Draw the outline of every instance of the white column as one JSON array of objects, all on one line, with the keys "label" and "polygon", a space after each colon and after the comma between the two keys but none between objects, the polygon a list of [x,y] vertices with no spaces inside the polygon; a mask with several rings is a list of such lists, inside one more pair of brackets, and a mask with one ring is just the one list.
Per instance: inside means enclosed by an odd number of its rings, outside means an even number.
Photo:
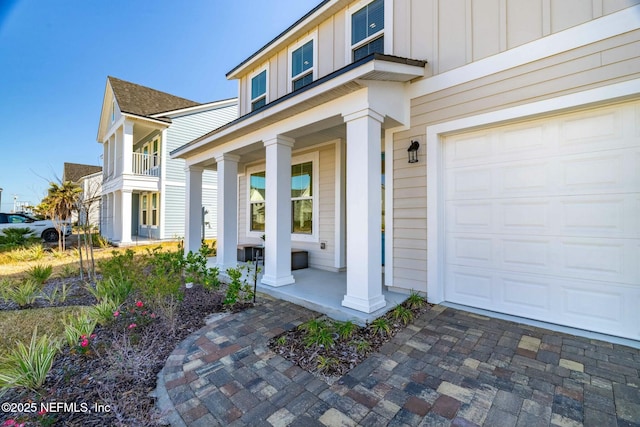
[{"label": "white column", "polygon": [[346,187],[345,183],[346,179],[345,173],[346,169],[346,150],[345,141],[341,139],[336,143],[335,152],[335,210],[334,214],[335,218],[334,231],[335,248],[334,263],[334,267],[339,270],[343,270],[346,266]]},{"label": "white column", "polygon": [[294,278],[291,273],[291,150],[294,144],[294,140],[280,136],[264,141],[266,149],[265,230],[265,271],[261,283],[272,286],[282,286],[294,283]]},{"label": "white column", "polygon": [[123,128],[123,151],[122,155],[123,163],[123,174],[132,174],[133,143],[133,130],[134,126],[132,122],[125,121]]},{"label": "white column", "polygon": [[346,197],[347,203],[347,290],[341,305],[363,312],[370,313],[384,307],[386,303],[382,290],[381,247],[381,174],[380,166],[381,146],[381,124],[384,118],[372,110],[363,110],[344,117],[347,127],[347,163],[346,167],[347,183]]},{"label": "white column", "polygon": [[113,193],[113,204],[112,208],[113,216],[113,226],[112,230],[114,241],[120,242],[122,235],[122,199],[120,190]]},{"label": "white column", "polygon": [[224,154],[216,157],[218,186],[217,195],[217,257],[216,261],[221,273],[230,267],[235,267],[237,263],[238,227],[238,166],[239,156],[228,154]]},{"label": "white column", "polygon": [[121,210],[120,214],[121,220],[121,235],[119,239],[121,243],[132,243],[131,236],[132,197],[132,190],[121,190]]},{"label": "white column", "polygon": [[184,246],[185,256],[189,251],[196,252],[201,248],[201,217],[202,195],[202,182],[203,168],[195,166],[187,166],[185,169],[186,178],[185,229],[185,237]]}]

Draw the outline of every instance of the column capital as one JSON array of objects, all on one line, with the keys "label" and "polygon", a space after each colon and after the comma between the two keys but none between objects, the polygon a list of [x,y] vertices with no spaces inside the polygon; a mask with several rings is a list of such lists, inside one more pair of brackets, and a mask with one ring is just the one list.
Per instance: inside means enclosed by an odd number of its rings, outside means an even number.
[{"label": "column capital", "polygon": [[381,123],[384,121],[384,116],[369,108],[367,108],[358,111],[342,115],[345,122],[348,122],[362,118],[367,117],[367,116]]},{"label": "column capital", "polygon": [[204,167],[200,166],[192,165],[185,165],[184,169],[186,173],[187,172],[202,172],[204,171]]},{"label": "column capital", "polygon": [[295,139],[283,136],[284,135],[277,135],[271,138],[265,139],[263,141],[264,146],[266,147],[277,144],[280,145],[288,146],[289,147],[293,147],[295,142]]},{"label": "column capital", "polygon": [[231,162],[239,162],[241,156],[228,153],[221,153],[223,154],[216,155],[214,156],[217,163],[218,162],[228,161]]}]

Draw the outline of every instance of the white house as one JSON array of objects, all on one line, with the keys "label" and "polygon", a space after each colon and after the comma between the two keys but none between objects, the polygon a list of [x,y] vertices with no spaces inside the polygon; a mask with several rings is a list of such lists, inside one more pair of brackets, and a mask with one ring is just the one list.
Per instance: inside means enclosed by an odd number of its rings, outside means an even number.
[{"label": "white house", "polygon": [[296,286],[289,252],[292,247],[307,249],[310,267],[334,271],[347,270],[343,306],[369,313],[385,305],[383,289],[424,292],[432,303],[446,302],[639,340],[640,336],[640,7],[638,0],[344,0],[326,0],[226,74],[239,84],[239,118],[171,152],[173,158],[185,159],[187,167],[187,249],[198,247],[198,211],[204,192],[202,172],[214,168],[218,173],[218,263],[224,266],[236,263],[236,244],[266,238],[264,283],[273,286]]},{"label": "white house", "polygon": [[[185,220],[185,168],[183,160],[170,158],[168,152],[187,142],[221,126],[237,117],[237,99],[231,99],[202,104],[108,76],[102,107],[97,139],[103,146],[103,168],[101,234],[117,245],[128,245],[139,239],[175,239],[183,236]],[[215,172],[209,171],[204,174],[202,183],[203,195],[198,208],[199,237],[210,238],[216,235],[216,201],[217,181]]]}]

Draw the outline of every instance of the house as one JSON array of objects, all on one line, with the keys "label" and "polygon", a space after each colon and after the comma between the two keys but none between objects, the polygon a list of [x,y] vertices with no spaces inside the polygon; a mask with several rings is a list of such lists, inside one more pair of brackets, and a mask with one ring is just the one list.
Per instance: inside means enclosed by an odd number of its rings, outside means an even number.
[{"label": "house", "polygon": [[70,181],[78,185],[82,190],[80,197],[78,212],[73,212],[71,221],[72,223],[79,222],[83,224],[87,224],[92,228],[98,229],[100,222],[100,205],[102,178],[102,166],[89,165],[65,162],[63,168],[62,182]]},{"label": "house", "polygon": [[239,118],[172,151],[171,157],[185,159],[187,167],[187,248],[196,249],[198,211],[204,191],[201,181],[203,171],[214,167],[218,173],[218,263],[223,266],[235,263],[237,243],[254,242],[266,234],[264,285],[296,286],[289,254],[291,248],[308,250],[310,267],[347,273],[342,305],[368,314],[386,305],[383,289],[425,292],[430,302],[452,304],[527,318],[636,340],[640,339],[640,4],[639,0],[494,0],[482,2],[454,0],[326,0],[226,74],[239,83]]},{"label": "house", "polygon": [[[184,160],[169,158],[168,153],[187,142],[219,127],[237,117],[237,100],[231,99],[202,104],[112,77],[108,77],[103,100],[97,139],[103,146],[103,168],[101,230],[102,235],[117,245],[127,245],[139,239],[153,239],[162,240],[182,237],[184,232],[185,175]],[[202,186],[204,194],[198,207],[198,224],[200,237],[210,238],[216,236],[216,173],[208,170],[203,176]]]}]

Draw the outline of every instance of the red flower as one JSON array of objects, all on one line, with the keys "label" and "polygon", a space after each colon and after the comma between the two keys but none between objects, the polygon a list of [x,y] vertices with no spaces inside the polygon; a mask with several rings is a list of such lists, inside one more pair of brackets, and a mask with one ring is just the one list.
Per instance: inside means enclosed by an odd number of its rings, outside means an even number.
[{"label": "red flower", "polygon": [[138,308],[142,308],[144,305],[142,301],[138,301],[137,300],[136,305]]},{"label": "red flower", "polygon": [[89,345],[89,341],[87,339],[83,339],[81,343],[81,347],[87,347]]},{"label": "red flower", "polygon": [[134,323],[133,323],[129,325],[128,328],[128,329],[132,329],[136,327],[137,325]]},{"label": "red flower", "polygon": [[38,415],[43,416],[47,413],[47,412],[46,408],[41,409],[39,412],[38,410]]}]

